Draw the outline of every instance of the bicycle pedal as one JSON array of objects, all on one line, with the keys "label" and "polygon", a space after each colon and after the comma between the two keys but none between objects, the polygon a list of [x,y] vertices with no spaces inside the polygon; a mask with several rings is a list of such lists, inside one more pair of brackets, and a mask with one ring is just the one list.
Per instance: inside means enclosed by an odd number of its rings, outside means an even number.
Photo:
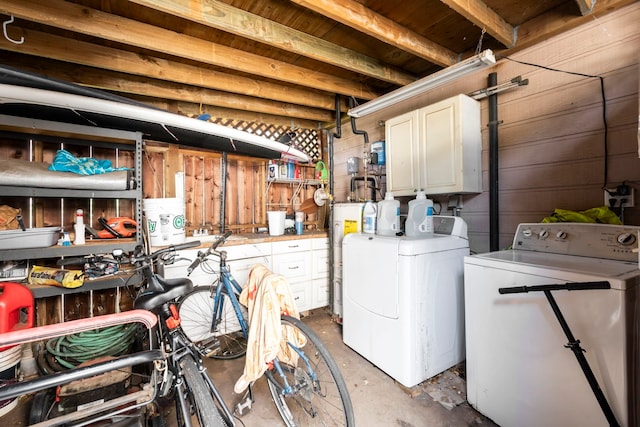
[{"label": "bicycle pedal", "polygon": [[237,404],[236,403],[235,412],[240,416],[242,416],[249,412],[252,408],[252,404],[253,402],[251,398],[250,397],[246,397],[246,398]]}]

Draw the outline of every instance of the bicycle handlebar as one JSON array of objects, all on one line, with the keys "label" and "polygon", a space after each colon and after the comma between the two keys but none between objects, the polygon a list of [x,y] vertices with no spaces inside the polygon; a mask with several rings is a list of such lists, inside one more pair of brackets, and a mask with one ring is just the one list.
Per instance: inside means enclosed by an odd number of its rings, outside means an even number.
[{"label": "bicycle handlebar", "polygon": [[129,261],[133,264],[145,261],[145,260],[152,261],[156,259],[161,255],[166,253],[198,246],[202,245],[200,241],[192,241],[179,244],[171,245],[167,247],[158,250],[150,254],[133,255]]},{"label": "bicycle handlebar", "polygon": [[206,251],[200,251],[196,259],[188,266],[187,271],[187,275],[190,275],[201,263],[205,258],[215,251],[218,246],[224,242],[233,234],[232,231],[227,231],[222,235],[218,237]]},{"label": "bicycle handlebar", "polygon": [[540,291],[563,290],[573,291],[578,290],[610,289],[611,287],[609,281],[597,281],[593,282],[580,282],[560,284],[526,286],[509,287],[505,288],[499,288],[498,291],[501,294],[505,294],[524,293]]}]

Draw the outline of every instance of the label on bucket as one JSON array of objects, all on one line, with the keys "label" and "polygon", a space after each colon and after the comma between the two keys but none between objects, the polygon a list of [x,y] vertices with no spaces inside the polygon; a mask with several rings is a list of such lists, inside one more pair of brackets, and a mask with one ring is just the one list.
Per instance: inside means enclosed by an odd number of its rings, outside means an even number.
[{"label": "label on bucket", "polygon": [[146,218],[146,222],[151,246],[160,246],[183,243],[185,240],[185,224],[184,203],[182,199],[174,198],[172,199],[145,199],[145,204],[144,209]]}]

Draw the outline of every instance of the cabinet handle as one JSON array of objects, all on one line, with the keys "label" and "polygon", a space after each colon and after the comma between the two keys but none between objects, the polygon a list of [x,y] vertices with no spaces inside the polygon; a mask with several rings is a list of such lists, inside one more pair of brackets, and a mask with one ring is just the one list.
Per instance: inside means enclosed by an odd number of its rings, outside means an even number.
[{"label": "cabinet handle", "polygon": [[300,266],[295,266],[293,267],[288,267],[289,271],[290,270],[298,269],[299,267]]},{"label": "cabinet handle", "polygon": [[288,248],[297,248],[300,246],[298,245],[292,245],[294,246],[289,245]]}]

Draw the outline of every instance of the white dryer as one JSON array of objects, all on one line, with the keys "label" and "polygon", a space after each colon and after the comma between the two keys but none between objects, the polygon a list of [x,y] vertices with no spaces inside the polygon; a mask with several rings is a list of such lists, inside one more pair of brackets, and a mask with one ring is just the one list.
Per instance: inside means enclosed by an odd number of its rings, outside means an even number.
[{"label": "white dryer", "polygon": [[413,238],[364,234],[348,234],[343,241],[343,342],[406,387],[411,387],[461,362],[464,358],[463,259],[469,252],[466,223],[460,217],[434,216],[435,235],[429,238]]},{"label": "white dryer", "polygon": [[639,409],[640,360],[638,344],[640,335],[638,255],[632,252],[637,246],[638,227],[572,223],[537,224],[519,224],[511,249],[465,257],[465,294],[467,399],[473,407],[503,427],[564,427],[569,426],[596,427],[609,425],[574,353],[566,347],[568,340],[544,293],[540,292],[500,295],[497,289],[507,287],[548,285],[581,282],[608,281],[612,289],[601,290],[552,291],[553,296],[575,339],[579,340],[587,361],[619,424],[626,427],[640,426]]}]

